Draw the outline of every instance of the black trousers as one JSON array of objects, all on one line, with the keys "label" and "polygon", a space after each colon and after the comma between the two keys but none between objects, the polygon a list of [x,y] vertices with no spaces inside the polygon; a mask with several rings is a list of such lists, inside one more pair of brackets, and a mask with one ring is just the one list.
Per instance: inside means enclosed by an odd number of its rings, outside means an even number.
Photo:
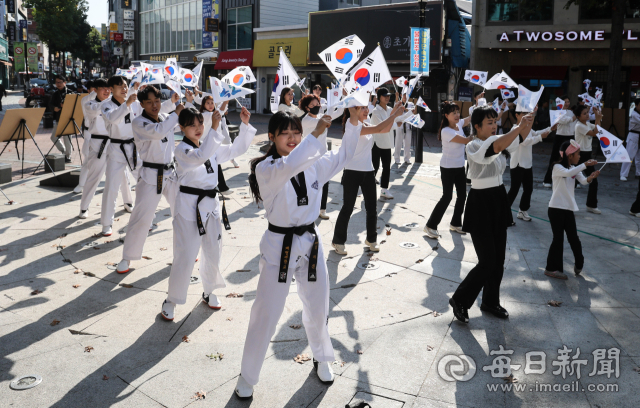
[{"label": "black trousers", "polygon": [[631,208],[630,211],[637,214],[638,213],[640,213],[640,182],[639,184],[638,191],[635,202],[633,203]]},{"label": "black trousers", "polygon": [[226,183],[226,181],[223,174],[222,169],[220,164],[218,164],[218,187],[219,191],[224,192],[229,190],[229,188]]},{"label": "black trousers", "polygon": [[457,197],[451,222],[452,226],[462,227],[462,216],[464,209],[466,198],[466,173],[464,167],[456,168],[446,168],[440,167],[443,192],[442,196],[436,205],[430,217],[427,222],[427,227],[436,230],[444,215],[444,214],[452,199],[453,189],[455,185]]},{"label": "black trousers", "polygon": [[554,163],[560,160],[559,150],[562,144],[566,141],[574,139],[574,136],[570,135],[557,135],[557,133],[554,137],[553,146],[550,157],[549,161],[549,165],[546,173],[543,182],[548,184],[552,184],[552,172]]},{"label": "black trousers", "polygon": [[343,205],[338,216],[335,226],[332,243],[344,245],[347,239],[348,224],[353,211],[359,186],[362,190],[366,214],[366,219],[367,241],[374,243],[377,239],[376,223],[377,225],[377,212],[376,205],[377,196],[374,173],[373,171],[367,172],[363,172],[351,170],[344,170],[342,179],[343,191]]},{"label": "black trousers", "polygon": [[584,262],[581,243],[578,236],[574,213],[570,210],[554,208],[548,208],[548,214],[553,234],[553,239],[548,253],[546,270],[551,271],[558,271],[563,272],[563,250],[564,234],[566,233],[568,241],[574,255],[576,268],[582,269]]},{"label": "black trousers", "polygon": [[533,190],[533,172],[532,168],[526,169],[519,166],[515,168],[510,168],[511,184],[508,194],[509,206],[512,206],[518,194],[520,187],[523,186],[523,191],[520,202],[519,209],[523,211],[528,211],[530,207],[530,203]]},{"label": "black trousers", "polygon": [[488,306],[497,306],[500,302],[499,292],[504,270],[504,266],[507,238],[507,228],[495,226],[497,227],[487,230],[480,230],[480,232],[471,232],[471,236],[479,262],[468,274],[459,286],[453,295],[453,299],[460,304],[467,308],[471,308],[482,289],[483,295],[482,303]]},{"label": "black trousers", "polygon": [[326,206],[328,197],[329,184],[327,183],[325,183],[323,187],[323,189],[321,201],[321,205],[320,209],[322,210],[326,210]]},{"label": "black trousers", "polygon": [[[598,182],[597,177],[589,184],[587,198],[586,206],[592,208],[597,208],[598,203],[597,194],[598,186]],[[589,151],[585,152],[581,151],[580,156],[579,165],[589,160],[592,156],[592,152]],[[595,166],[591,166],[586,168],[584,172],[585,176],[587,177],[595,171]]]},{"label": "black trousers", "polygon": [[382,171],[380,183],[381,188],[387,189],[389,185],[390,174],[391,158],[392,156],[391,149],[384,149],[380,148],[374,143],[372,150],[372,161],[374,169],[374,177],[377,176],[378,170],[380,165],[380,161],[382,161]]}]

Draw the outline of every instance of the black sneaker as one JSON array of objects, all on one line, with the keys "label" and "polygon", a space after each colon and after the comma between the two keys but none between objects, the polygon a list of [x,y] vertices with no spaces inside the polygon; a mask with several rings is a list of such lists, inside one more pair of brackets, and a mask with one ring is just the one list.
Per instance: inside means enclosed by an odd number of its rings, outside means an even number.
[{"label": "black sneaker", "polygon": [[467,309],[463,306],[459,304],[452,298],[449,301],[449,303],[452,307],[454,314],[455,317],[460,321],[464,323],[468,323],[469,319]]},{"label": "black sneaker", "polygon": [[493,306],[487,306],[483,304],[481,304],[480,308],[482,311],[486,311],[492,314],[497,317],[505,319],[509,317],[509,314],[506,309],[499,305]]},{"label": "black sneaker", "polygon": [[73,160],[69,157],[65,157],[65,163],[71,163],[72,161]]},{"label": "black sneaker", "polygon": [[582,270],[582,268],[578,268],[577,266],[575,267],[574,268],[574,272],[576,276],[579,276],[581,274]]}]

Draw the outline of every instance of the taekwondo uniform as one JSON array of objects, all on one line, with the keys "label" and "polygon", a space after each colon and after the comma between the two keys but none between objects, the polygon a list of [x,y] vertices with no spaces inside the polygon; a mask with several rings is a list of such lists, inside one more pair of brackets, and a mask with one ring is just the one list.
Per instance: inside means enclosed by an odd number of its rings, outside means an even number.
[{"label": "taekwondo uniform", "polygon": [[[626,147],[631,161],[635,159],[636,171],[636,176],[640,176],[640,150],[638,150],[640,134],[640,113],[635,109],[631,112],[629,124],[629,132],[626,141]],[[627,162],[621,164],[620,176],[623,181],[627,179],[632,162]]]},{"label": "taekwondo uniform", "polygon": [[[344,168],[345,164],[353,158],[360,136],[362,125],[354,126],[348,120],[341,147],[337,150],[326,152],[326,144],[308,134],[297,147],[286,157],[269,156],[257,165],[255,172],[269,225],[260,242],[261,257],[259,264],[260,276],[255,300],[251,310],[249,326],[245,342],[240,376],[236,392],[243,399],[242,392],[257,384],[268,347],[284,308],[293,277],[295,277],[303,307],[302,320],[315,361],[323,363],[335,361],[334,352],[328,330],[329,296],[329,278],[321,237],[314,224],[319,212],[322,186]],[[330,378],[320,379],[326,382],[333,382],[333,375],[329,368]]]},{"label": "taekwondo uniform", "polygon": [[83,119],[81,127],[84,142],[81,150],[82,156],[84,159],[81,168],[78,185],[73,191],[77,193],[81,193],[86,181],[89,169],[88,163],[87,159],[89,155],[89,150],[91,135],[88,131],[88,125],[86,109],[90,101],[96,98],[96,92],[94,91],[81,100],[81,107],[83,114]]},{"label": "taekwondo uniform", "polygon": [[[410,125],[403,122],[414,113],[410,110],[405,113],[396,119],[394,124],[396,136],[395,137],[394,158],[396,164],[400,164],[400,153],[404,143],[404,163],[409,164],[411,160],[411,141],[412,133]],[[401,126],[397,126],[397,122],[401,122]]]},{"label": "taekwondo uniform", "polygon": [[201,246],[203,247],[200,273],[204,290],[203,296],[207,302],[210,294],[216,289],[226,287],[220,271],[220,261],[222,245],[222,221],[225,225],[225,229],[230,229],[224,204],[221,204],[217,195],[218,175],[214,173],[218,162],[225,162],[246,152],[251,144],[257,131],[253,126],[242,123],[238,137],[232,145],[221,146],[224,136],[220,130],[211,129],[203,138],[199,147],[195,146],[192,141],[186,138],[176,147],[175,156],[179,173],[179,191],[176,196],[173,223],[173,234],[174,256],[169,281],[168,296],[163,307],[162,316],[168,320],[173,320],[173,313],[167,314],[164,307],[166,303],[185,304],[192,271]]}]

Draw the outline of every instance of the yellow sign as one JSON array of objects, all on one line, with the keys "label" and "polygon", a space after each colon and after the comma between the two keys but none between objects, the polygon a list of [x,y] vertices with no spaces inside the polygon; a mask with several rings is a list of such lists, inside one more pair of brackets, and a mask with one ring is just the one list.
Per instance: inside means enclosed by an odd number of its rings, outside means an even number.
[{"label": "yellow sign", "polygon": [[263,40],[256,40],[254,43],[253,67],[277,67],[279,62],[279,51],[281,47],[294,67],[306,66],[307,57],[308,41],[308,37],[299,37],[297,38],[286,38]]},{"label": "yellow sign", "polygon": [[181,59],[180,58],[180,56],[176,54],[177,55],[159,55],[161,56],[154,55],[150,56],[149,59],[151,61],[165,62],[168,58],[174,58],[177,60]]},{"label": "yellow sign", "polygon": [[110,31],[115,32],[119,31],[118,30],[118,24],[116,23],[110,23]]}]

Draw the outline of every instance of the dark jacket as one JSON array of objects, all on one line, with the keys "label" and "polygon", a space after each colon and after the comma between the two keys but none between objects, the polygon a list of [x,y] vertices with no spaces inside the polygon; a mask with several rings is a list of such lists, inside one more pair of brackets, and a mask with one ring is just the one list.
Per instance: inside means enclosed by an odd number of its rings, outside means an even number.
[{"label": "dark jacket", "polygon": [[5,97],[9,96],[8,95],[5,87],[1,84],[0,85],[0,98],[4,96]]},{"label": "dark jacket", "polygon": [[62,108],[62,104],[66,96],[70,91],[66,87],[62,90],[56,90],[51,98],[50,105],[50,109],[53,113],[54,120],[58,121],[60,116],[61,111],[56,112],[54,109],[55,107]]}]

